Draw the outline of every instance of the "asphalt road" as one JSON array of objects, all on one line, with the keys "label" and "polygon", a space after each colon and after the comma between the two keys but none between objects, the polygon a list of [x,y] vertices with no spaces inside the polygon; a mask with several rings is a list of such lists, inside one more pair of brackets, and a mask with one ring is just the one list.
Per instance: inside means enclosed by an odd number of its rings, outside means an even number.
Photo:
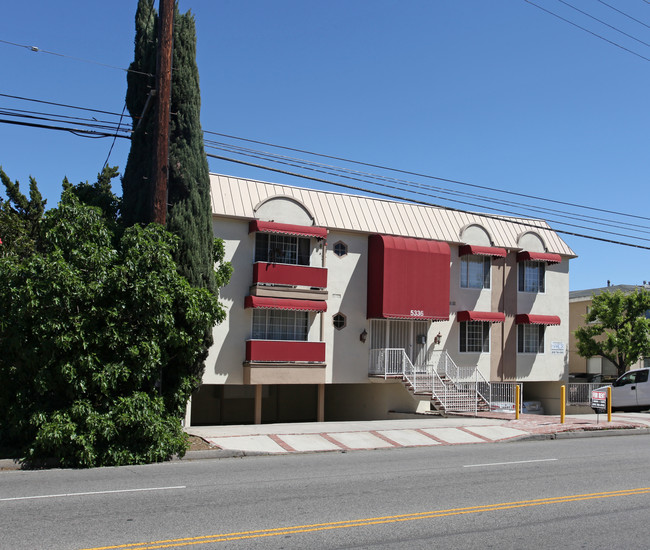
[{"label": "asphalt road", "polygon": [[648,548],[647,520],[650,510],[650,438],[646,436],[621,436],[557,440],[334,453],[249,457],[91,470],[9,471],[0,473],[0,548],[14,550],[104,548],[141,549],[156,548],[271,548],[276,549],[357,548],[622,548]]}]

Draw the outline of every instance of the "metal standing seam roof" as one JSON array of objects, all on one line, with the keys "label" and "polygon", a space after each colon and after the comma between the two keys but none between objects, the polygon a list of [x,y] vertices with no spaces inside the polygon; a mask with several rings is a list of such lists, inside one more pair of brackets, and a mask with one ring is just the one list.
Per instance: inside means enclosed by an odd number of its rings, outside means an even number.
[{"label": "metal standing seam roof", "polygon": [[212,212],[214,216],[250,219],[255,219],[254,209],[264,200],[279,195],[290,197],[304,205],[314,217],[316,225],[335,230],[413,237],[462,244],[460,237],[463,227],[473,223],[480,225],[488,231],[492,238],[492,246],[513,249],[520,249],[517,242],[518,236],[527,231],[535,231],[543,238],[548,252],[570,257],[577,256],[574,252],[544,220],[508,217],[456,211],[448,209],[370,197],[303,188],[239,178],[224,175],[210,174],[211,186]]}]

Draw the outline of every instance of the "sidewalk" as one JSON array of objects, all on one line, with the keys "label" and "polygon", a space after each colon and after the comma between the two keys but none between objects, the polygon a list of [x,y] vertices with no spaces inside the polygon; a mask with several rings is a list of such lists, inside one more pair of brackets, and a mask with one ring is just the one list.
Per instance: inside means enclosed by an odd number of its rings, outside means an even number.
[{"label": "sidewalk", "polygon": [[521,415],[520,420],[515,420],[513,414],[493,413],[480,413],[479,417],[458,415],[445,417],[424,415],[420,418],[397,420],[247,425],[227,426],[202,426],[186,428],[186,433],[199,437],[213,448],[207,450],[189,451],[184,459],[194,459],[215,457],[306,452],[343,451],[481,443],[536,438],[552,438],[626,434],[650,434],[650,413],[617,413],[612,415],[612,422],[608,424],[606,415],[570,415],[565,417],[565,423],[561,425],[559,416],[545,415]]},{"label": "sidewalk", "polygon": [[[186,428],[186,432],[203,440],[203,450],[189,450],[182,460],[189,460],[311,452],[369,450],[408,447],[421,447],[510,441],[515,440],[638,434],[650,434],[650,413],[616,413],[612,415],[612,422],[608,424],[606,415],[587,414],[566,416],[564,425],[560,423],[560,417],[551,415],[523,415],[516,421],[513,414],[495,413],[479,413],[478,417],[457,415],[445,417],[433,415],[423,415],[417,418],[393,420],[248,425],[202,426]],[[20,470],[20,464],[10,459],[0,459],[0,470]]]}]

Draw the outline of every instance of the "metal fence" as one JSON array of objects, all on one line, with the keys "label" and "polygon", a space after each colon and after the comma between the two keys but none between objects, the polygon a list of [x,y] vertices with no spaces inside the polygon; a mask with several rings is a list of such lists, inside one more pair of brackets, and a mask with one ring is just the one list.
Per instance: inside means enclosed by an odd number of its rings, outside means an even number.
[{"label": "metal fence", "polygon": [[567,384],[566,393],[566,405],[583,405],[590,406],[590,399],[592,390],[602,387],[609,386],[612,384],[605,384],[601,383],[571,383]]}]

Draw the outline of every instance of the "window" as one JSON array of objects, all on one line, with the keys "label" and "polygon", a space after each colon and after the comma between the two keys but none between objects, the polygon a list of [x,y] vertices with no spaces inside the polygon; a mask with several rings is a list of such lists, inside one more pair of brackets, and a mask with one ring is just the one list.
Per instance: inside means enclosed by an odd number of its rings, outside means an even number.
[{"label": "window", "polygon": [[478,321],[466,321],[460,323],[460,352],[489,352],[490,323]]},{"label": "window", "polygon": [[544,341],[545,325],[520,324],[518,327],[518,353],[544,353]]},{"label": "window", "polygon": [[309,265],[311,246],[310,239],[296,236],[256,232],[255,253],[255,262],[263,262],[305,265]]},{"label": "window", "polygon": [[518,290],[521,292],[528,292],[541,293],[545,292],[545,268],[546,264],[544,262],[530,261],[519,262],[519,277]]},{"label": "window", "polygon": [[461,281],[460,286],[463,288],[480,288],[490,289],[490,283],[491,257],[472,255],[465,255],[461,257]]},{"label": "window", "polygon": [[255,309],[253,312],[253,339],[268,340],[292,340],[307,341],[309,313],[305,311]]},{"label": "window", "polygon": [[340,257],[347,255],[348,251],[348,247],[343,241],[339,241],[335,243],[333,248],[334,254]]},{"label": "window", "polygon": [[338,313],[333,316],[333,324],[336,329],[339,330],[343,329],[346,325],[346,317],[343,313]]}]

